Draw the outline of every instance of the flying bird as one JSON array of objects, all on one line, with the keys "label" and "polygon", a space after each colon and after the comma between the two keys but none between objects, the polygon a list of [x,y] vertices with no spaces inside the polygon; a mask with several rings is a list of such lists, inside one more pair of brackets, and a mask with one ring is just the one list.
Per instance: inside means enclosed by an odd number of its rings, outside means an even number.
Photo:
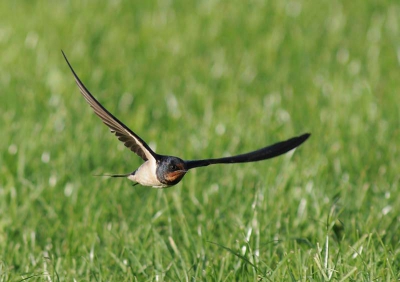
[{"label": "flying bird", "polygon": [[79,78],[72,67],[63,51],[62,53],[73,75],[81,93],[94,111],[109,128],[124,145],[143,159],[144,163],[132,173],[108,175],[112,177],[126,177],[137,184],[159,188],[165,188],[175,185],[180,182],[187,172],[191,169],[216,164],[226,164],[252,162],[264,160],[276,157],[285,153],[299,146],[309,138],[310,134],[306,133],[296,137],[247,153],[228,157],[197,160],[186,160],[173,156],[161,155],[154,152],[144,140],[131,130],[98,102],[85,86]]}]

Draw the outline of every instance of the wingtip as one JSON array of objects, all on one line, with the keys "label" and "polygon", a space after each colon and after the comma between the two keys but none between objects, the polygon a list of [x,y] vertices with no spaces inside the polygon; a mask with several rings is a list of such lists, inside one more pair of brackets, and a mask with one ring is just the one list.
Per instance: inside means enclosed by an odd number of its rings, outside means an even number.
[{"label": "wingtip", "polygon": [[70,68],[71,68],[71,66],[68,60],[66,55],[62,49],[61,48],[61,52],[63,56]]},{"label": "wingtip", "polygon": [[305,133],[301,135],[297,138],[300,140],[300,144],[299,145],[306,141],[311,135],[311,133]]},{"label": "wingtip", "polygon": [[62,54],[66,62],[74,76],[76,80],[80,82],[83,86],[83,84],[78,77],[69,61],[67,58],[67,57],[63,50],[61,49]]}]

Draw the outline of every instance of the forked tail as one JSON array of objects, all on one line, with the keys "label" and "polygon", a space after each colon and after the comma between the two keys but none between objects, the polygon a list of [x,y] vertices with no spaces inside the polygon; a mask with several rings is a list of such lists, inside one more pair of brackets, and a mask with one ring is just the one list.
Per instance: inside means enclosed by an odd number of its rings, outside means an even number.
[{"label": "forked tail", "polygon": [[108,177],[115,177],[113,178],[120,177],[127,177],[133,173],[129,173],[127,174],[107,174],[99,175],[95,175],[93,176]]}]

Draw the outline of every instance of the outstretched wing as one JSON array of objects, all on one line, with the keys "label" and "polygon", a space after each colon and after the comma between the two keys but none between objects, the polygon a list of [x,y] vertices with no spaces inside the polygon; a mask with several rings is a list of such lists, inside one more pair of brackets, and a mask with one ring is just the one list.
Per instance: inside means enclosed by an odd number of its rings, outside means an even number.
[{"label": "outstretched wing", "polygon": [[264,160],[272,158],[283,154],[299,146],[309,138],[310,134],[307,133],[300,136],[292,138],[288,140],[277,143],[255,151],[235,156],[213,159],[198,160],[194,160],[186,161],[187,169],[190,169],[203,166],[207,166],[212,164],[231,163],[237,163],[252,162]]},{"label": "outstretched wing", "polygon": [[98,102],[84,85],[76,74],[63,51],[61,51],[66,61],[74,76],[76,82],[79,88],[81,93],[94,111],[110,129],[112,133],[116,135],[119,140],[123,142],[125,146],[135,153],[145,161],[151,159],[158,159],[159,157],[156,153],[152,151],[150,147],[136,134],[132,131],[114,116],[107,110]]}]

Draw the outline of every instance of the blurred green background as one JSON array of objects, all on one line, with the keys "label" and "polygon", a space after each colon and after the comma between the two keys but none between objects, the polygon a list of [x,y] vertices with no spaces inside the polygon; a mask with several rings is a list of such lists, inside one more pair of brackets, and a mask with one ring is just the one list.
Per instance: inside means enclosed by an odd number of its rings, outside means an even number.
[{"label": "blurred green background", "polygon": [[[149,1],[1,1],[0,7],[0,281],[236,281],[393,281],[400,278],[400,193],[399,189],[400,131],[399,81],[400,43],[400,2],[394,1]],[[253,150],[305,132],[312,132],[311,138],[294,153],[265,162],[209,167],[191,171],[178,186],[162,190],[132,185],[128,180],[100,178],[96,174],[132,172],[142,161],[123,147],[93,113],[81,95],[61,54],[62,48],[78,75],[101,103],[161,154],[176,155],[186,159],[226,156]]]}]

